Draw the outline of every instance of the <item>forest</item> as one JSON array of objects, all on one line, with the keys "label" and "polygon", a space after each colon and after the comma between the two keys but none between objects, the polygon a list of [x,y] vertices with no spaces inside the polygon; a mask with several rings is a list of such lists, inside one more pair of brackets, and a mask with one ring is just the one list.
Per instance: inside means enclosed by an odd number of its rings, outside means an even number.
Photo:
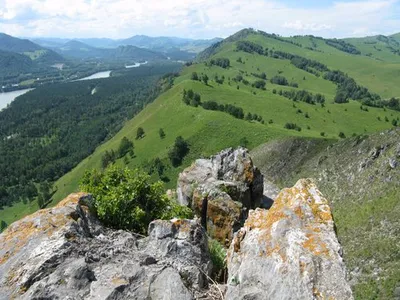
[{"label": "forest", "polygon": [[111,137],[123,126],[124,122],[130,119],[158,96],[160,92],[171,86],[171,77],[182,65],[174,63],[160,65],[148,66],[116,72],[114,76],[104,79],[50,85],[38,88],[16,99],[7,109],[0,112],[0,207],[20,201],[28,201],[37,195],[44,196],[43,203],[51,196],[51,183],[69,171],[83,159],[92,153],[98,145]]}]

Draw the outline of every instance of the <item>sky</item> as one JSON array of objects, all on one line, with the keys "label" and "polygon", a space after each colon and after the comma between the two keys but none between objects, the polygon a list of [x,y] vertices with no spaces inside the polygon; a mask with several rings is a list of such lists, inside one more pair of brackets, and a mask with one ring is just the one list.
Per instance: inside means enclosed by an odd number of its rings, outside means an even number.
[{"label": "sky", "polygon": [[343,1],[317,0],[300,1],[296,0],[271,1],[267,0],[0,0],[0,31],[14,36],[35,37],[85,38],[92,37],[125,38],[138,34],[154,36],[173,36],[191,38],[201,38],[226,37],[244,28],[250,27],[271,33],[275,33],[285,36],[310,34],[325,37],[353,37],[380,34],[389,35],[400,31],[400,0]]}]

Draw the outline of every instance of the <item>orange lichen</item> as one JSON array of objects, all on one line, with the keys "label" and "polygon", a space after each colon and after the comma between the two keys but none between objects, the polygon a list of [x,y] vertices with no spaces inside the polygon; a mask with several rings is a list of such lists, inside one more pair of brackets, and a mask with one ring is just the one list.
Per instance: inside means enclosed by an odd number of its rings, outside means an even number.
[{"label": "orange lichen", "polygon": [[329,251],[325,243],[321,241],[321,240],[317,235],[310,233],[306,234],[307,240],[302,243],[302,246],[310,251],[315,255],[319,256],[322,255],[329,256]]},{"label": "orange lichen", "polygon": [[119,286],[124,285],[126,285],[130,282],[125,279],[126,278],[119,277],[115,275],[112,279],[111,281],[113,285]]},{"label": "orange lichen", "polygon": [[28,241],[36,236],[43,235],[50,237],[60,228],[73,220],[68,211],[60,211],[58,210],[64,207],[71,207],[71,212],[78,203],[80,198],[87,194],[81,193],[75,193],[77,194],[72,194],[62,201],[54,208],[40,210],[33,214],[26,217],[21,220],[14,223],[5,230],[0,237],[0,243],[3,249],[7,249],[6,253],[0,259],[0,265],[5,263],[12,256],[28,243]]}]

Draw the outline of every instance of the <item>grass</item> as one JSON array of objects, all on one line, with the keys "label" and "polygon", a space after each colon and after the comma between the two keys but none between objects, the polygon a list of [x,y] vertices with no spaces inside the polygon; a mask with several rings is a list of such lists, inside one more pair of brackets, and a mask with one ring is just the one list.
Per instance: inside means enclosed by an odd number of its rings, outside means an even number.
[{"label": "grass", "polygon": [[393,292],[400,282],[400,250],[398,242],[398,229],[400,225],[398,217],[400,212],[399,192],[394,192],[383,197],[379,198],[363,203],[359,203],[345,202],[338,206],[334,211],[335,220],[341,242],[344,246],[346,263],[347,268],[352,269],[359,267],[359,271],[362,275],[355,286],[354,290],[356,299],[389,299],[393,296]]},{"label": "grass", "polygon": [[9,207],[4,207],[4,208],[0,210],[0,220],[4,221],[9,225],[15,221],[16,220],[20,219],[25,216],[33,213],[39,209],[38,205],[36,200],[34,201],[25,203],[21,202],[13,204],[13,206]]}]

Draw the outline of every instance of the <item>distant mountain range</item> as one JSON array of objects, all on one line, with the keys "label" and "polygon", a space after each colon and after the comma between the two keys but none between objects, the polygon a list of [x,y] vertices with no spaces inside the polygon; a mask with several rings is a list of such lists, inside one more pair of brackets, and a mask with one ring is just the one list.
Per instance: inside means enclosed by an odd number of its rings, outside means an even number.
[{"label": "distant mountain range", "polygon": [[192,53],[198,53],[213,44],[222,40],[221,38],[216,38],[207,40],[205,39],[198,39],[200,40],[172,37],[153,37],[142,35],[136,35],[126,39],[119,39],[97,38],[75,39],[49,38],[36,38],[31,40],[44,47],[55,48],[63,47],[67,42],[74,41],[81,42],[89,46],[97,48],[116,48],[120,46],[127,46],[127,45],[150,49],[152,50],[166,53],[176,51],[186,51]]},{"label": "distant mountain range", "polygon": [[58,47],[53,49],[60,54],[68,58],[77,58],[82,59],[95,58],[99,59],[126,60],[134,61],[145,60],[160,60],[167,59],[167,56],[161,53],[129,45],[125,46],[120,46],[116,48],[99,48],[89,45],[77,40],[71,40],[62,45]]}]

